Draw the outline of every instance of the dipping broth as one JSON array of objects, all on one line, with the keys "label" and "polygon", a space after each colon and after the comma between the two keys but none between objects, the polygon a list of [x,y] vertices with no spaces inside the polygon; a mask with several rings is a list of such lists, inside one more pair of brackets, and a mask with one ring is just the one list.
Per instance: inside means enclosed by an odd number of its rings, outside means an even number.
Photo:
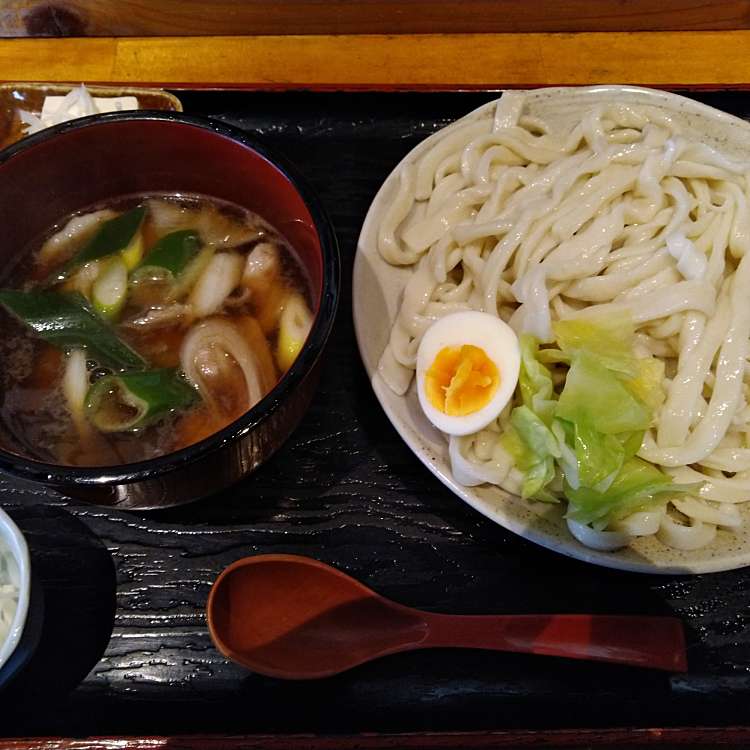
[{"label": "dipping broth", "polygon": [[102,204],[63,220],[22,257],[28,258],[0,292],[0,302],[7,312],[0,354],[3,363],[1,421],[22,452],[41,461],[73,466],[117,465],[150,459],[191,445],[227,426],[263,398],[293,363],[311,328],[309,284],[291,247],[275,229],[257,215],[238,206],[202,196],[148,194]]}]

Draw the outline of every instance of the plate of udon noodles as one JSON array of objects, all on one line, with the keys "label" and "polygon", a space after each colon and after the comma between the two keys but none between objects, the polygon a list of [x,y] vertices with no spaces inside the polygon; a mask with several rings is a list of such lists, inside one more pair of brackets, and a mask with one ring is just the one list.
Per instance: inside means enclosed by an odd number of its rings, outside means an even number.
[{"label": "plate of udon noodles", "polygon": [[[613,568],[650,573],[704,573],[750,565],[750,215],[750,123],[679,95],[625,85],[509,91],[425,139],[399,163],[376,194],[360,234],[353,279],[354,321],[360,351],[376,395],[391,422],[419,459],[460,498],[498,524],[540,545],[581,560]],[[544,349],[559,321],[602,315],[627,316],[634,328],[634,354],[658,362],[660,397],[652,419],[633,449],[638,465],[662,473],[679,491],[644,496],[642,505],[598,523],[582,523],[571,517],[564,487],[570,479],[557,468],[542,500],[521,496],[524,476],[503,439],[519,393],[485,429],[461,437],[445,435],[426,419],[417,399],[414,374],[420,340],[431,324],[445,315],[474,309],[500,317],[519,334],[533,334]],[[565,368],[552,367],[555,391],[564,386]]]}]

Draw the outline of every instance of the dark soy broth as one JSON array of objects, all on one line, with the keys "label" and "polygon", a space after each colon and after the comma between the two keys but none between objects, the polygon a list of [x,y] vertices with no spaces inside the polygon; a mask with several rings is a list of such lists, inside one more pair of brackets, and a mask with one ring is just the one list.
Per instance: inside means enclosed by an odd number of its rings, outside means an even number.
[{"label": "dark soy broth", "polygon": [[234,421],[269,392],[293,362],[312,324],[309,283],[292,248],[276,230],[257,215],[235,205],[196,195],[147,194],[125,197],[65,218],[23,254],[24,259],[0,293],[4,331],[0,344],[3,365],[0,416],[12,450],[47,463],[80,466],[118,465],[150,459],[199,442]]}]

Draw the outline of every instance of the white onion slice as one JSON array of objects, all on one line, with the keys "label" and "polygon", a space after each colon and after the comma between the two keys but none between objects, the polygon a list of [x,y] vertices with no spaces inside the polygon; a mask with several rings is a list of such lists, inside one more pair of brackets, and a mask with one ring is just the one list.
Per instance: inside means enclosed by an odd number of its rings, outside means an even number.
[{"label": "white onion slice", "polygon": [[220,309],[225,300],[238,285],[242,276],[243,260],[241,256],[235,253],[218,253],[213,256],[193,288],[189,298],[195,316],[199,318],[211,315]]},{"label": "white onion slice", "polygon": [[38,255],[38,260],[45,263],[55,261],[59,262],[71,256],[75,250],[79,249],[96,231],[101,223],[115,217],[117,213],[109,209],[101,210],[73,217],[64,227],[46,240]]},{"label": "white onion slice", "polygon": [[248,409],[260,401],[274,384],[268,382],[258,361],[250,347],[235,325],[225,319],[213,318],[195,325],[186,336],[183,342],[180,356],[182,369],[186,377],[199,391],[206,402],[215,405],[217,400],[209,384],[210,376],[227,364],[227,355],[235,361],[242,371],[247,389]]}]

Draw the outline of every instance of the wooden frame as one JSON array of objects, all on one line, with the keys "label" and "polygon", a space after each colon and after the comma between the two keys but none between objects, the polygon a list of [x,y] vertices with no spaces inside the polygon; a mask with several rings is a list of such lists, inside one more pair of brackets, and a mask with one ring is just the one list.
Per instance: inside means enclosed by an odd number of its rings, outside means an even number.
[{"label": "wooden frame", "polygon": [[591,747],[603,748],[620,747],[671,747],[697,745],[705,747],[746,747],[750,741],[750,728],[729,727],[725,728],[663,728],[628,729],[622,728],[591,730],[572,729],[566,730],[479,732],[341,735],[333,736],[291,735],[265,735],[231,736],[210,735],[171,737],[133,737],[129,738],[97,737],[78,740],[58,738],[24,738],[0,740],[0,750],[125,750],[295,750],[389,750],[430,749],[453,750],[522,748],[528,747],[553,749]]},{"label": "wooden frame", "polygon": [[463,33],[681,30],[747,29],[750,24],[750,0],[658,0],[565,0],[530,0],[523,3],[518,0],[116,0],[67,0],[49,3],[38,0],[5,0],[0,11],[0,36],[93,36],[282,34],[423,33]]},{"label": "wooden frame", "polygon": [[348,35],[117,38],[0,40],[0,80],[71,81],[154,84],[174,87],[323,88],[355,89],[360,88],[490,88],[506,86],[607,83],[631,83],[660,86],[744,87],[750,84],[750,31],[668,32],[549,34],[544,33],[508,34]]},{"label": "wooden frame", "polygon": [[[8,0],[0,10],[0,36],[88,36],[97,38],[49,39],[7,39],[0,41],[0,80],[136,83],[182,87],[389,89],[491,88],[509,86],[606,83],[631,83],[669,87],[747,87],[750,80],[750,0],[664,0],[600,1],[514,0],[359,0],[161,0],[157,3],[146,0],[74,0],[54,5],[17,0]],[[92,750],[101,749],[242,750],[289,747],[323,750],[404,748],[603,747],[620,745],[656,746],[692,744],[739,746],[750,745],[750,727],[723,728],[625,729],[317,737],[226,737],[47,739],[0,739],[0,750]]]}]

